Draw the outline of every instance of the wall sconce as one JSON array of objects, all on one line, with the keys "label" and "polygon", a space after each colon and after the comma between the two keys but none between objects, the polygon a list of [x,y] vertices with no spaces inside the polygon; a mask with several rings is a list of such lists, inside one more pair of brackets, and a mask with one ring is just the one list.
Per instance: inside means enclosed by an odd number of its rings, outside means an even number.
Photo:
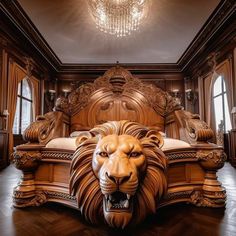
[{"label": "wall sconce", "polygon": [[55,90],[50,90],[48,91],[49,95],[49,99],[50,101],[54,101],[56,92]]},{"label": "wall sconce", "polygon": [[10,115],[9,114],[8,110],[4,110],[2,114],[5,118],[6,117]]},{"label": "wall sconce", "polygon": [[173,96],[177,98],[179,95],[179,89],[174,89],[172,90]]},{"label": "wall sconce", "polygon": [[62,89],[63,94],[66,99],[71,91],[70,89]]},{"label": "wall sconce", "polygon": [[5,130],[9,129],[8,128],[8,118],[9,114],[8,110],[3,110],[2,114],[0,116],[2,117],[1,121],[1,125],[0,129]]},{"label": "wall sconce", "polygon": [[181,105],[181,92],[180,94],[179,89],[173,89],[171,92],[171,96],[176,99],[174,100],[179,104]]},{"label": "wall sconce", "polygon": [[193,89],[187,89],[185,90],[186,98],[188,101],[193,103],[194,104],[197,100],[197,94],[196,93],[191,90]]},{"label": "wall sconce", "polygon": [[56,96],[56,91],[51,89],[52,90],[48,90],[45,94],[45,103],[48,111],[52,111],[54,107]]}]

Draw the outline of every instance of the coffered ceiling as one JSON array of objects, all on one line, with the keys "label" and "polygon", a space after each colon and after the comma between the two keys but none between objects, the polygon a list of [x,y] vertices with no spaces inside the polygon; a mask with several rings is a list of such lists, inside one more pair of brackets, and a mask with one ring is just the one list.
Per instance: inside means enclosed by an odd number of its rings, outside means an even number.
[{"label": "coffered ceiling", "polygon": [[45,0],[18,0],[18,2],[47,43],[59,59],[61,63],[90,64],[99,64],[114,63],[118,61],[121,63],[177,63],[204,25],[212,13],[220,2],[219,0],[152,0],[148,16],[145,20],[139,31],[135,32],[130,36],[120,38],[102,33],[96,27],[89,13],[86,0],[55,0],[51,1]]}]

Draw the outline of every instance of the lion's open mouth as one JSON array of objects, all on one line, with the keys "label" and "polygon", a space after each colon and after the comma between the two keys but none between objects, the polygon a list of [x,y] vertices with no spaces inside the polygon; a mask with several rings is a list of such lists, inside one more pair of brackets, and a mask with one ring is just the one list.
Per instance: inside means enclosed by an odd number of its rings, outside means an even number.
[{"label": "lion's open mouth", "polygon": [[132,198],[130,194],[128,194],[118,191],[117,191],[110,194],[105,194],[104,203],[105,201],[105,207],[106,211],[130,211],[132,206]]}]

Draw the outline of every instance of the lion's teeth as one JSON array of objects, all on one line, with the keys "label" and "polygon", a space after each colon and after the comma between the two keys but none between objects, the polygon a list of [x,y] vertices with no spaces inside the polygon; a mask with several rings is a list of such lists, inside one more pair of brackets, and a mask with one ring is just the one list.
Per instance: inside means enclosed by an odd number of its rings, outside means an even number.
[{"label": "lion's teeth", "polygon": [[108,199],[108,194],[105,194],[105,197],[107,201]]},{"label": "lion's teeth", "polygon": [[127,208],[129,207],[129,201],[127,199],[124,204],[124,207]]},{"label": "lion's teeth", "polygon": [[131,195],[130,194],[126,194],[128,201],[130,199]]},{"label": "lion's teeth", "polygon": [[109,196],[109,200],[111,201],[112,200],[112,196],[110,194]]},{"label": "lion's teeth", "polygon": [[107,206],[108,210],[110,210],[112,206],[111,202],[108,200]]}]

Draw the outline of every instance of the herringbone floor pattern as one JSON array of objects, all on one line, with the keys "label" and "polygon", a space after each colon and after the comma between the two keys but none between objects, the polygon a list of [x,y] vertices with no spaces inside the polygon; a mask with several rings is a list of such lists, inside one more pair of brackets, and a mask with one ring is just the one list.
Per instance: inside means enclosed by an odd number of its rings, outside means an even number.
[{"label": "herringbone floor pattern", "polygon": [[12,166],[11,166],[0,172],[0,236],[12,236],[16,235],[29,236],[47,236],[52,235],[61,236],[65,235],[92,236],[122,235],[149,236],[205,236],[236,236],[236,170],[230,164],[226,164],[224,168],[219,173],[219,179],[226,188],[228,197],[227,204],[225,209],[218,209],[200,208],[185,204],[179,204],[159,209],[156,215],[150,217],[143,223],[134,229],[130,229],[125,231],[113,230],[103,225],[99,226],[92,226],[83,220],[79,212],[61,205],[53,203],[39,207],[35,207],[24,209],[16,209],[12,207],[11,196],[13,188],[16,184],[21,173]]}]

